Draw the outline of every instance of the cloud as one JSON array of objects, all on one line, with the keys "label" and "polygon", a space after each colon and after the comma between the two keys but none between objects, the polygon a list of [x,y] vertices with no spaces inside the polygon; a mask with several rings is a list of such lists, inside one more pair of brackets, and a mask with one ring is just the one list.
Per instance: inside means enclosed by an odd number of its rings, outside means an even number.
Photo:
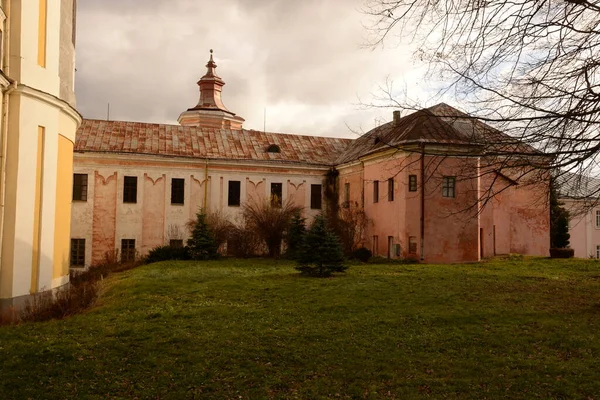
[{"label": "cloud", "polygon": [[364,49],[364,16],[359,13],[360,1],[336,0],[326,1],[315,0],[293,1],[265,0],[168,0],[144,0],[142,8],[140,0],[90,0],[79,3],[76,88],[78,108],[86,118],[106,118],[108,102],[111,109],[111,119],[174,123],[181,112],[195,105],[198,99],[197,81],[204,73],[210,47],[214,49],[217,72],[226,83],[223,92],[223,101],[229,109],[246,119],[245,128],[262,129],[264,110],[267,109],[267,129],[272,131],[339,136],[352,136],[349,125],[355,130],[367,130],[375,126],[375,120],[391,120],[391,110],[374,109],[360,110],[356,105],[359,97],[368,101],[371,92],[389,76],[401,82],[409,79],[414,87],[418,76],[408,48]]}]

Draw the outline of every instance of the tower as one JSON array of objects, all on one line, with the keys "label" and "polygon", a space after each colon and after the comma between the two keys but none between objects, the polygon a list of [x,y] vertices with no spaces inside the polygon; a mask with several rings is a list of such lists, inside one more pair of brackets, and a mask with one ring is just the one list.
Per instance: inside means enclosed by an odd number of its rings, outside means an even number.
[{"label": "tower", "polygon": [[224,129],[241,130],[244,119],[238,116],[226,108],[222,101],[221,96],[222,89],[225,83],[215,72],[217,66],[213,59],[213,51],[211,48],[210,53],[210,59],[206,65],[207,69],[206,73],[197,83],[199,87],[200,97],[197,105],[185,111],[179,116],[178,121],[182,126],[195,126],[220,129]]}]

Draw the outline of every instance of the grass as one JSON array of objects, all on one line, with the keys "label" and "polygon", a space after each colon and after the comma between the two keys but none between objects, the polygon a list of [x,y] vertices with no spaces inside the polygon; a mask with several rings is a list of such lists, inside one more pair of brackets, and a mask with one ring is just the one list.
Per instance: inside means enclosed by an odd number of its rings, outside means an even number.
[{"label": "grass", "polygon": [[600,398],[600,341],[600,263],[589,260],[508,259],[468,265],[353,265],[346,274],[327,279],[300,278],[291,264],[256,259],[207,262],[166,262],[148,265],[107,278],[99,304],[89,312],[64,320],[0,327],[0,395],[2,399],[128,398],[151,399],[270,399],[364,398],[368,399],[447,398],[475,399],[494,398]]}]

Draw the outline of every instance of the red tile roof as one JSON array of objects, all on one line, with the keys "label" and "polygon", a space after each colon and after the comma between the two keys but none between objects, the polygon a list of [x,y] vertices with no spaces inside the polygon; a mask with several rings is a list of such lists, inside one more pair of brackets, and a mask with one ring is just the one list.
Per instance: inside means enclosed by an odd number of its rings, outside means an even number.
[{"label": "red tile roof", "polygon": [[[321,165],[332,165],[348,146],[352,140],[346,139],[263,132],[251,130],[235,130],[202,128],[198,127],[134,122],[108,121],[84,119],[77,133],[74,151],[80,152],[132,153],[166,156],[218,159],[292,162]],[[281,153],[272,153],[265,150],[272,144],[278,145]]]}]

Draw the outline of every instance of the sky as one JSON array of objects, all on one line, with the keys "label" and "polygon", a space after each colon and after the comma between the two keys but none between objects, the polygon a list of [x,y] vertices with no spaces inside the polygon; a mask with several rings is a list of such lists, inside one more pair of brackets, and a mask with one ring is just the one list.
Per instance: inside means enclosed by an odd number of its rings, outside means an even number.
[{"label": "sky", "polygon": [[176,124],[180,113],[196,105],[199,95],[196,83],[205,72],[210,49],[214,50],[217,73],[225,82],[222,97],[226,108],[245,119],[244,128],[277,132],[340,137],[354,137],[392,119],[392,108],[374,108],[361,105],[374,103],[380,87],[392,80],[396,89],[406,89],[412,100],[430,103],[430,90],[424,79],[424,68],[413,58],[410,44],[397,39],[383,47],[368,47],[367,17],[361,12],[362,0],[83,0],[78,2],[76,80],[77,108],[85,118],[106,119],[110,102],[110,120],[118,120]]}]

